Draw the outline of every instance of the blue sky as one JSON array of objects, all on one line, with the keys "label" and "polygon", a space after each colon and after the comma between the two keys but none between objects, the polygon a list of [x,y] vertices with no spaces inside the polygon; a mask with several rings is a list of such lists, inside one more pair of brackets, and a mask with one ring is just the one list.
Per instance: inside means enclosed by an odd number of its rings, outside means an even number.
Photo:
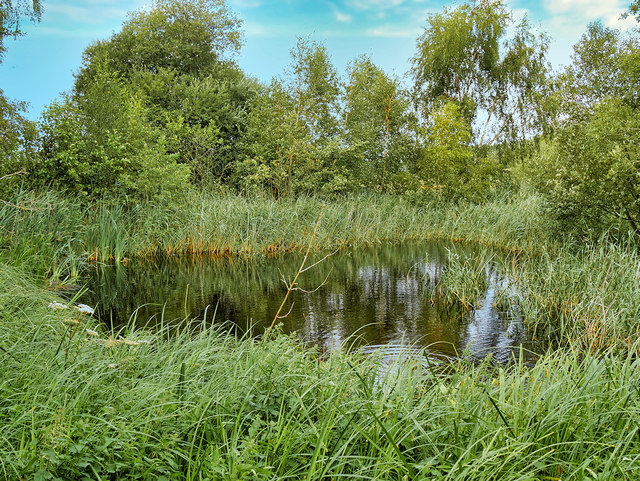
[{"label": "blue sky", "polygon": [[[456,3],[439,0],[228,0],[228,5],[244,22],[245,44],[237,60],[246,72],[265,81],[281,73],[289,61],[289,51],[298,36],[307,36],[325,43],[337,68],[342,72],[351,60],[363,53],[370,54],[374,61],[388,72],[401,75],[409,69],[409,58],[414,54],[416,37],[423,31],[426,17],[431,13]],[[10,98],[31,102],[29,117],[36,119],[44,107],[73,85],[73,72],[79,68],[83,49],[94,40],[107,38],[120,27],[128,11],[142,9],[149,0],[45,0],[42,20],[38,25],[24,24],[26,36],[7,41],[8,52],[0,68],[0,86]],[[557,67],[569,62],[572,47],[590,22],[598,20],[609,26],[623,28],[636,24],[630,19],[620,22],[619,17],[631,0],[543,0],[535,2],[520,0],[506,0],[507,4],[517,16],[527,15],[531,24],[551,35],[550,61]]]}]

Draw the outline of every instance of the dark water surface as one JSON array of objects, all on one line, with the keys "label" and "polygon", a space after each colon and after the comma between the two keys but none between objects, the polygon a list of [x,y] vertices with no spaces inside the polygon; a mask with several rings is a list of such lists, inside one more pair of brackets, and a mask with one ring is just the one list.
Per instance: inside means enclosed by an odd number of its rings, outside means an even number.
[{"label": "dark water surface", "polygon": [[[480,359],[490,353],[496,361],[507,362],[523,346],[527,351],[533,348],[517,314],[498,311],[493,305],[500,278],[493,268],[486,268],[487,287],[477,309],[467,309],[459,302],[445,299],[439,294],[443,288],[440,279],[452,246],[420,243],[395,246],[383,246],[333,254],[302,274],[282,313],[288,315],[280,321],[285,332],[296,332],[303,340],[329,350],[346,343],[372,349],[383,346],[391,352],[407,346],[422,348],[435,357],[469,356]],[[134,261],[127,266],[95,267],[82,302],[96,306],[101,320],[116,326],[126,324],[134,312],[137,317],[137,324],[168,322],[187,318],[219,323],[227,321],[230,329],[259,334],[271,323],[287,291],[283,278],[292,280],[300,265],[303,256],[291,256],[249,262],[236,258],[181,257],[150,261]],[[320,260],[323,256],[317,255],[307,261],[307,267]]]}]

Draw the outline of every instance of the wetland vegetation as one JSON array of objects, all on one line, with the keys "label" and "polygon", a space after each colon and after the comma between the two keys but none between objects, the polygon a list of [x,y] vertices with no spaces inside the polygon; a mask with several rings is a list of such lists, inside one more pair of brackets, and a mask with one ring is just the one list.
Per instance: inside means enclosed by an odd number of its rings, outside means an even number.
[{"label": "wetland vegetation", "polygon": [[[548,38],[513,17],[502,1],[479,0],[429,15],[407,78],[389,76],[366,57],[357,58],[341,77],[323,44],[301,39],[293,48],[290,69],[267,86],[250,77],[233,60],[241,44],[240,22],[222,0],[156,0],[149,9],[131,13],[119,32],[86,48],[73,90],[50,105],[37,123],[22,117],[21,104],[0,96],[0,329],[0,477],[10,480],[405,479],[632,480],[640,478],[640,324],[639,41],[637,29],[627,34],[593,23],[576,46],[572,64],[555,73],[545,60]],[[512,346],[483,357],[464,337],[483,314],[505,325],[491,334]],[[40,1],[0,5],[0,40],[18,31],[20,15],[39,16]],[[430,329],[443,331],[450,347],[433,351],[425,334]],[[135,292],[159,291],[154,312]],[[636,0],[627,14],[640,15]],[[351,316],[360,323],[346,331]]]}]

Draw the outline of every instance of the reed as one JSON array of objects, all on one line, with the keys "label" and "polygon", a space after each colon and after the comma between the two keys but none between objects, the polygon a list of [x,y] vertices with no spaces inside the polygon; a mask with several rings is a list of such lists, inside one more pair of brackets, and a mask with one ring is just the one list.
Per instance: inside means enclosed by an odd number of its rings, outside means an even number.
[{"label": "reed", "polygon": [[496,290],[493,301],[499,309],[521,317],[536,339],[557,346],[565,346],[570,343],[595,352],[610,349],[627,350],[637,348],[636,340],[640,337],[640,257],[635,239],[613,242],[604,237],[578,245],[570,242],[554,244],[548,249],[549,244],[542,244],[537,251],[517,252],[504,252],[479,248],[472,251],[455,249],[449,252],[447,266],[441,279],[442,295],[456,298],[469,308],[476,307],[481,301],[491,280]]},{"label": "reed", "polygon": [[448,249],[447,262],[440,282],[444,288],[443,295],[451,300],[455,299],[461,302],[465,309],[471,309],[479,307],[488,287],[490,278],[494,267],[492,259],[495,254],[492,249],[485,248],[471,250],[465,249]]},{"label": "reed", "polygon": [[124,207],[107,201],[87,206],[53,192],[39,193],[22,191],[0,207],[0,261],[48,278],[54,287],[74,282],[90,262],[126,262],[129,257],[151,257],[161,255],[222,255],[253,258],[305,251],[319,214],[325,204],[323,226],[315,233],[314,250],[324,251],[419,239],[440,239],[475,248],[471,256],[459,248],[451,258],[442,282],[444,294],[459,298],[470,308],[478,304],[487,286],[489,272],[496,272],[507,281],[496,302],[505,310],[515,307],[539,339],[559,343],[569,339],[591,349],[630,348],[640,333],[640,291],[637,244],[634,240],[595,239],[580,243],[554,238],[551,224],[544,216],[541,201],[533,195],[499,199],[482,205],[414,205],[396,196],[358,196],[333,201],[311,198],[274,200],[269,198],[246,199],[232,195],[195,193],[178,205],[144,205]]},{"label": "reed", "polygon": [[540,215],[541,203],[535,196],[498,201],[481,206],[470,205],[460,206],[414,205],[397,196],[366,195],[328,201],[314,198],[285,199],[276,201],[268,198],[249,199],[227,194],[210,194],[195,192],[178,205],[141,205],[124,208],[118,203],[105,201],[88,207],[54,192],[38,193],[21,191],[10,200],[12,204],[28,206],[29,210],[4,205],[0,209],[0,227],[3,234],[1,242],[6,261],[19,263],[21,259],[40,257],[40,262],[32,262],[35,271],[46,273],[53,263],[60,270],[73,262],[76,269],[85,261],[119,262],[128,257],[184,254],[197,255],[238,255],[246,258],[303,251],[315,224],[317,214],[326,203],[325,222],[314,242],[315,250],[332,250],[416,239],[440,239],[475,243],[515,250],[535,249],[549,236]]},{"label": "reed", "polygon": [[521,306],[524,315],[542,335],[551,336],[555,339],[569,337],[585,349],[598,350],[611,348],[630,349],[635,346],[640,332],[640,272],[638,268],[640,261],[636,241],[612,242],[602,239],[578,247],[570,244],[563,245],[554,251],[537,256],[523,256],[511,264],[511,276],[518,286],[513,300]]}]

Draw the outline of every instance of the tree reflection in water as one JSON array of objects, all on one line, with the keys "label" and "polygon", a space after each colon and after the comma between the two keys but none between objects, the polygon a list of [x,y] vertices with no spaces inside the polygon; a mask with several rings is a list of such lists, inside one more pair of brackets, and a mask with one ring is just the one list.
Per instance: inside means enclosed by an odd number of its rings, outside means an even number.
[{"label": "tree reflection in water", "polygon": [[[466,309],[461,302],[440,294],[445,287],[440,281],[450,251],[464,248],[434,243],[411,243],[397,246],[382,246],[334,254],[300,276],[297,290],[292,294],[289,314],[281,320],[285,332],[296,332],[304,340],[329,350],[345,344],[351,346],[384,346],[392,350],[402,346],[425,347],[434,356],[450,357],[465,354],[481,359],[489,353],[500,362],[508,360],[522,343],[528,349],[527,336],[517,315],[499,311],[493,306],[497,293],[505,284],[495,265],[487,267],[486,289],[477,309]],[[188,318],[203,320],[206,311],[209,322],[225,322],[240,333],[248,331],[258,335],[270,324],[286,292],[282,278],[294,275],[302,261],[299,255],[249,261],[237,258],[220,258],[186,257],[132,262],[127,266],[97,267],[93,270],[83,302],[96,306],[102,320],[117,327],[127,322],[135,311],[138,325],[159,322],[164,315],[164,322]]]}]

